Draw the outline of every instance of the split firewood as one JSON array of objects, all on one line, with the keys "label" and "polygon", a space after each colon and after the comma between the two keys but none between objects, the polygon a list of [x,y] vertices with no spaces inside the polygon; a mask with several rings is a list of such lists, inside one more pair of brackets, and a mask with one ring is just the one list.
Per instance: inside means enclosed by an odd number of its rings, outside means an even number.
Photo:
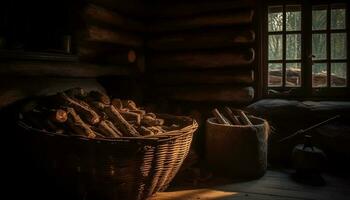
[{"label": "split firewood", "polygon": [[130,111],[130,112],[128,111],[120,110],[120,113],[124,118],[125,119],[128,121],[131,121],[136,123],[134,124],[140,125],[141,121],[141,117],[140,114],[135,113]]},{"label": "split firewood", "polygon": [[94,132],[80,117],[75,111],[73,108],[67,108],[67,116],[68,118],[66,122],[68,126],[72,129],[75,134],[88,137],[91,138],[95,138],[96,136]]},{"label": "split firewood", "polygon": [[145,115],[146,113],[146,111],[144,110],[139,109],[137,110],[129,110],[129,112],[136,113],[140,115],[141,116]]},{"label": "split firewood", "polygon": [[229,118],[230,121],[231,119],[231,123],[234,125],[241,125],[241,123],[237,117],[238,116],[235,116],[231,109],[229,107],[225,107],[225,111],[227,115]]},{"label": "split firewood", "polygon": [[88,97],[87,98],[91,101],[97,101],[107,105],[110,105],[111,104],[111,100],[110,99],[107,95],[97,91],[92,91],[88,93]]},{"label": "split firewood", "polygon": [[116,98],[114,98],[111,103],[115,108],[119,110],[123,108],[123,104],[121,100]]},{"label": "split firewood", "polygon": [[78,88],[74,88],[64,91],[65,95],[66,93],[69,97],[73,98],[84,99],[87,97],[87,93],[84,89],[77,87]]},{"label": "split firewood", "polygon": [[56,109],[58,110],[50,110],[49,117],[49,119],[53,121],[54,122],[59,123],[63,123],[67,121],[67,112],[61,109]]},{"label": "split firewood", "polygon": [[219,110],[215,108],[212,112],[215,117],[220,124],[224,124],[228,125],[232,124],[218,111]]},{"label": "split firewood", "polygon": [[117,137],[122,137],[123,136],[122,131],[121,133],[119,129],[118,131],[118,129],[111,121],[107,120],[104,121],[108,124],[109,127],[113,129],[113,131],[119,136]]},{"label": "split firewood", "polygon": [[151,118],[156,118],[156,115],[154,113],[150,112],[145,114],[147,116],[153,117]]},{"label": "split firewood", "polygon": [[147,126],[160,126],[164,124],[164,120],[162,119],[153,118],[153,117],[145,115],[141,120],[141,124]]},{"label": "split firewood", "polygon": [[104,109],[106,105],[100,102],[96,101],[90,101],[89,104],[91,108],[92,109],[100,116],[100,120],[107,119],[107,116],[105,112],[104,113]]},{"label": "split firewood", "polygon": [[57,96],[62,102],[65,106],[68,106],[74,108],[82,117],[82,118],[90,124],[93,125],[99,123],[100,118],[97,113],[86,104],[82,104],[69,97],[64,93],[59,93]]},{"label": "split firewood", "polygon": [[244,125],[251,125],[252,126],[253,125],[249,119],[245,114],[244,111],[240,110],[239,109],[238,114],[240,117],[240,118]]},{"label": "split firewood", "polygon": [[109,106],[106,106],[105,109],[104,109],[108,117],[116,126],[123,134],[123,136],[135,137],[139,136],[139,135],[135,128],[123,118],[123,116],[115,109],[113,105]]},{"label": "split firewood", "polygon": [[138,129],[137,129],[141,136],[142,135],[143,136],[154,135],[153,131],[152,131],[149,129],[143,126],[139,126]]},{"label": "split firewood", "polygon": [[109,126],[106,122],[107,121],[101,121],[98,126],[98,130],[99,129],[101,134],[106,137],[117,138],[115,137],[120,137],[113,129],[113,128]]},{"label": "split firewood", "polygon": [[167,131],[163,130],[160,126],[150,126],[152,127],[147,127],[148,129],[154,133],[154,135],[161,134]]},{"label": "split firewood", "polygon": [[138,109],[135,102],[131,100],[127,100],[126,103],[125,107],[131,110],[138,110]]}]

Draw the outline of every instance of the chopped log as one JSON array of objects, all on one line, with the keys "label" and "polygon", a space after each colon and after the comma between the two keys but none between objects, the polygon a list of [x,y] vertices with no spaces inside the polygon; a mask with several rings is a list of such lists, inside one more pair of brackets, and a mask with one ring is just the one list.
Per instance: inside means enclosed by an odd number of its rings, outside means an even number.
[{"label": "chopped log", "polygon": [[84,104],[84,105],[81,104],[69,97],[64,93],[58,93],[57,96],[58,100],[64,104],[65,106],[74,108],[82,117],[82,118],[90,124],[93,125],[98,123],[99,121],[99,117],[97,113],[92,109],[88,106]]},{"label": "chopped log", "polygon": [[140,115],[141,116],[145,115],[146,113],[146,111],[144,110],[139,109],[137,110],[129,110],[129,112],[135,113]]},{"label": "chopped log", "polygon": [[145,30],[146,29],[143,23],[133,19],[128,18],[130,17],[125,17],[113,11],[94,4],[88,4],[84,10],[83,13],[84,18],[88,21],[90,21],[105,24],[114,26],[128,30],[141,32]]},{"label": "chopped log", "polygon": [[99,43],[83,43],[85,44],[80,44],[78,47],[78,56],[80,61],[85,61],[104,64],[113,64],[126,65],[130,65],[136,62],[136,58],[137,58],[135,50],[134,50],[130,48],[117,46],[113,44]]},{"label": "chopped log", "polygon": [[142,136],[153,135],[155,134],[149,129],[143,126],[142,126],[138,127],[139,134],[140,133]]},{"label": "chopped log", "polygon": [[114,138],[119,137],[121,137],[105,122],[107,121],[101,121],[98,126],[98,130],[100,130],[99,133],[101,133],[103,136],[108,137]]},{"label": "chopped log", "polygon": [[82,40],[84,41],[85,40],[89,42],[103,42],[122,45],[136,47],[141,47],[143,44],[143,39],[137,35],[135,34],[128,33],[118,30],[120,31],[115,31],[109,30],[95,26],[91,26],[93,25],[87,27],[86,33],[86,37],[83,36]]},{"label": "chopped log", "polygon": [[144,115],[149,116],[153,118],[156,118],[156,115],[154,113],[150,112],[149,112]]},{"label": "chopped log", "polygon": [[180,17],[191,16],[206,13],[218,13],[229,10],[236,13],[236,10],[241,9],[253,7],[256,5],[256,0],[246,0],[242,1],[238,0],[232,1],[233,0],[227,1],[203,1],[203,0],[199,2],[197,1],[160,1],[156,3],[149,4],[147,8],[152,12],[147,13],[151,16],[159,18],[164,17]]},{"label": "chopped log", "polygon": [[149,130],[153,132],[154,135],[161,134],[165,132],[167,132],[161,128],[163,127],[157,126],[152,126],[147,128],[149,129]]},{"label": "chopped log", "polygon": [[215,108],[212,112],[212,113],[216,119],[217,119],[218,123],[227,125],[231,125],[231,123],[218,111],[219,110]]},{"label": "chopped log", "polygon": [[151,81],[157,84],[166,85],[190,84],[216,84],[227,83],[227,84],[231,83],[248,84],[252,85],[254,82],[254,70],[219,70],[221,71],[213,70],[201,70],[200,72],[194,71],[196,72],[190,71],[158,72],[150,73],[149,76]]},{"label": "chopped log", "polygon": [[132,125],[127,122],[119,112],[115,109],[113,105],[109,106],[105,106],[107,107],[104,109],[110,121],[114,123],[119,130],[123,133],[123,136],[127,136],[136,137],[140,135],[138,133]]},{"label": "chopped log", "polygon": [[201,31],[192,32],[188,33],[183,33],[169,34],[157,36],[148,40],[146,44],[150,49],[157,50],[167,50],[190,49],[218,48],[227,47],[231,47],[237,45],[252,44],[255,40],[255,35],[254,31],[250,30],[244,31],[220,30],[210,31],[205,31],[201,30]]},{"label": "chopped log", "polygon": [[195,16],[181,18],[173,19],[167,19],[155,21],[150,24],[150,32],[158,32],[169,31],[182,30],[199,28],[203,27],[207,27],[228,26],[246,24],[252,23],[253,19],[254,11],[250,9],[246,10],[240,10],[240,11],[215,14],[210,14]]},{"label": "chopped log", "polygon": [[167,97],[174,100],[191,101],[195,102],[204,101],[222,102],[226,102],[244,104],[249,103],[253,100],[254,96],[254,87],[235,87],[223,86],[217,85],[219,86],[204,86],[182,87],[169,87],[161,89],[159,92],[163,98]]},{"label": "chopped log", "polygon": [[116,129],[116,127],[112,122],[108,120],[104,120],[110,128],[112,128],[115,133],[120,137],[124,136],[123,135],[117,127]]},{"label": "chopped log", "polygon": [[123,105],[121,100],[116,98],[114,98],[111,103],[115,108],[119,110],[123,108]]},{"label": "chopped log", "polygon": [[138,110],[138,109],[135,102],[131,100],[127,100],[124,106],[124,107],[129,109],[132,110]]},{"label": "chopped log", "polygon": [[120,110],[120,113],[124,118],[125,119],[129,122],[133,122],[137,124],[138,125],[140,125],[141,121],[141,117],[140,114],[135,113],[133,112]]},{"label": "chopped log", "polygon": [[148,127],[153,126],[160,126],[164,124],[164,120],[162,119],[154,118],[150,116],[145,115],[141,120],[141,124]]},{"label": "chopped log", "polygon": [[228,67],[248,65],[252,63],[255,57],[254,50],[250,48],[246,50],[225,51],[205,52],[195,52],[173,53],[162,53],[150,55],[148,63],[151,68],[160,69],[169,69],[180,68],[197,69],[213,68]]},{"label": "chopped log", "polygon": [[57,123],[63,123],[67,121],[67,112],[61,109],[56,109],[58,110],[51,110],[50,113],[49,120],[50,120]]},{"label": "chopped log", "polygon": [[229,107],[225,107],[224,109],[226,113],[229,118],[229,119],[233,125],[241,125],[241,124],[238,118],[237,118]]},{"label": "chopped log", "polygon": [[95,101],[100,102],[107,105],[111,104],[111,102],[109,96],[98,91],[91,91],[88,93],[88,97],[89,101]]},{"label": "chopped log", "polygon": [[104,109],[106,105],[106,104],[101,103],[103,102],[93,101],[89,101],[89,104],[91,108],[92,109],[99,115],[101,120],[104,119],[108,118],[107,117],[106,112],[105,114]]},{"label": "chopped log", "polygon": [[241,117],[240,118],[244,125],[248,125],[252,126],[253,125],[249,119],[245,114],[244,111],[240,110],[239,110],[237,114]]},{"label": "chopped log", "polygon": [[72,129],[75,134],[88,137],[91,138],[95,138],[96,136],[94,133],[94,132],[80,117],[75,111],[73,108],[67,108],[67,114],[68,118],[66,122],[68,126]]}]

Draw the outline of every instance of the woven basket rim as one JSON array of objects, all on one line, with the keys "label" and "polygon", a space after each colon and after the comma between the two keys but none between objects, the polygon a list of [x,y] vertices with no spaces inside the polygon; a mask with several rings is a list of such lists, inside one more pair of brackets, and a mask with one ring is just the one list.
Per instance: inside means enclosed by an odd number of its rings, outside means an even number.
[{"label": "woven basket rim", "polygon": [[18,126],[28,131],[33,132],[40,133],[49,136],[55,136],[60,137],[71,138],[81,140],[99,142],[134,142],[143,143],[141,142],[155,143],[167,141],[180,137],[187,134],[192,134],[196,131],[198,127],[198,123],[192,118],[185,116],[178,116],[166,114],[156,114],[168,119],[170,118],[175,119],[181,119],[188,122],[181,128],[177,130],[170,131],[157,135],[146,136],[130,137],[107,138],[89,138],[85,136],[73,135],[68,135],[57,133],[52,132],[35,128],[28,125],[24,122],[20,120],[17,122]]}]

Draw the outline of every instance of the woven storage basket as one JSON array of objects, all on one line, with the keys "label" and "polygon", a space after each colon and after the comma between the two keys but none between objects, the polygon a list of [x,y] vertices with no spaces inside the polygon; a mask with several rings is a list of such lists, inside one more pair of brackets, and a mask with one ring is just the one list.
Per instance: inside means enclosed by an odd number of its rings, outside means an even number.
[{"label": "woven storage basket", "polygon": [[265,172],[267,167],[267,143],[269,131],[269,125],[266,120],[259,118],[250,116],[249,118],[253,125],[254,126],[244,125],[226,125],[217,123],[216,118],[211,118],[207,120],[206,135],[206,145],[207,159],[208,163],[213,170],[219,174],[220,174],[234,178],[254,178],[262,176]]},{"label": "woven storage basket", "polygon": [[19,122],[21,128],[24,128],[25,132],[30,134],[25,134],[35,159],[36,164],[49,174],[58,179],[57,181],[67,186],[76,188],[76,193],[80,199],[110,199],[135,200],[146,199],[155,193],[166,189],[169,183],[174,177],[188,153],[192,139],[193,134],[198,126],[196,122],[190,118],[166,115],[159,115],[169,124],[175,123],[180,125],[181,129],[154,136],[111,139],[89,139],[81,137],[61,135],[47,132],[31,128]]}]

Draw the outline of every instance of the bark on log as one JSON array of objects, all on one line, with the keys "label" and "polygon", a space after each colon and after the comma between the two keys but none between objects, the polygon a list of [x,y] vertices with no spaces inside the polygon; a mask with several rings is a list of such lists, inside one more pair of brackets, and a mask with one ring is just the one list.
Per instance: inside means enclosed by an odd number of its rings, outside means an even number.
[{"label": "bark on log", "polygon": [[74,108],[83,118],[86,121],[90,124],[93,125],[99,123],[99,117],[97,113],[92,109],[86,105],[84,105],[69,97],[64,93],[60,93],[57,95],[58,101],[59,101],[63,103],[63,105]]},{"label": "bark on log", "polygon": [[138,132],[136,131],[134,127],[125,120],[122,116],[114,107],[115,106],[107,106],[104,110],[109,118],[123,134],[123,136],[126,136],[135,137],[139,136]]},{"label": "bark on log", "polygon": [[205,27],[229,26],[236,25],[247,24],[251,24],[253,19],[254,11],[250,9],[248,10],[244,10],[233,12],[224,13],[218,14],[210,14],[198,16],[181,18],[179,19],[166,19],[152,22],[150,25],[150,32],[161,32],[168,31],[183,30],[200,28]]},{"label": "bark on log", "polygon": [[107,121],[101,121],[98,126],[99,134],[100,132],[103,136],[108,137],[115,138],[120,137],[113,129],[113,128],[109,126],[110,125],[105,122]]},{"label": "bark on log", "polygon": [[229,83],[250,84],[254,84],[254,70],[231,70],[219,71],[221,72],[210,70],[205,71],[195,72],[186,72],[188,71],[180,72],[163,72],[165,73],[158,72],[150,73],[149,76],[151,81],[157,84],[167,85],[188,84],[214,84]]},{"label": "bark on log", "polygon": [[154,37],[149,39],[146,44],[150,49],[157,50],[166,50],[189,49],[217,48],[224,47],[230,47],[235,45],[252,44],[255,40],[255,32],[251,30],[244,31],[222,30],[216,31],[202,31],[187,33],[181,33],[162,35]]},{"label": "bark on log", "polygon": [[128,48],[115,47],[115,45],[113,45],[102,43],[98,43],[100,44],[80,44],[78,47],[78,56],[80,61],[86,61],[104,64],[110,64],[129,65],[136,62],[137,57],[136,54],[135,50]]},{"label": "bark on log", "polygon": [[100,102],[104,104],[108,105],[112,102],[111,101],[108,95],[102,93],[98,91],[90,91],[88,94],[88,101],[95,101]]},{"label": "bark on log", "polygon": [[253,100],[254,96],[254,91],[253,87],[237,87],[221,86],[205,86],[183,87],[172,87],[162,88],[159,93],[165,98],[167,97],[174,100],[190,101],[197,102],[201,101],[212,102],[226,102],[244,104],[249,103]]},{"label": "bark on log", "polygon": [[226,51],[206,52],[195,52],[173,53],[162,53],[150,55],[148,62],[148,65],[152,68],[160,69],[181,68],[213,68],[226,67],[247,65],[251,64],[254,60],[255,56],[254,53],[254,49],[250,48],[245,50]]},{"label": "bark on log", "polygon": [[97,136],[93,133],[95,132],[86,124],[83,121],[73,108],[68,108],[67,110],[68,118],[66,123],[74,132],[74,133],[79,135],[84,136],[91,138],[95,138]]},{"label": "bark on log", "polygon": [[141,119],[141,118],[140,114],[139,114],[132,112],[120,110],[120,114],[122,115],[124,119],[130,122],[130,121],[134,122],[138,125],[140,125]]},{"label": "bark on log", "polygon": [[145,29],[144,23],[142,23],[129,17],[126,17],[119,14],[103,7],[96,5],[92,4],[88,4],[84,10],[83,15],[86,20],[105,24],[115,26],[124,29],[134,31],[138,31],[140,32],[145,31],[146,27]]},{"label": "bark on log", "polygon": [[82,40],[84,41],[85,40],[89,42],[102,42],[116,44],[134,47],[141,47],[143,44],[143,39],[137,35],[135,34],[129,33],[122,31],[114,31],[106,29],[91,25],[87,27],[86,34],[82,36]]}]

